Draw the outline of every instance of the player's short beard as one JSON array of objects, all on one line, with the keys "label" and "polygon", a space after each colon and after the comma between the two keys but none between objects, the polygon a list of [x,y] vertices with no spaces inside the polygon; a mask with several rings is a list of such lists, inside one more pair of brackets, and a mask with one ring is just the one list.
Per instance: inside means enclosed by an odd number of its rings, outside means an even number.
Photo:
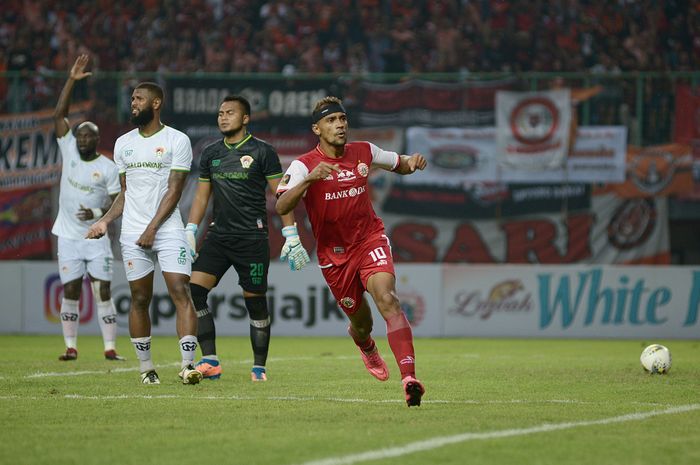
[{"label": "player's short beard", "polygon": [[221,131],[222,135],[227,138],[236,135],[239,130],[238,130],[230,129],[232,130],[225,131]]},{"label": "player's short beard", "polygon": [[152,107],[149,107],[140,111],[136,115],[132,114],[130,119],[132,124],[137,125],[135,126],[141,127],[145,126],[153,120],[155,115]]}]

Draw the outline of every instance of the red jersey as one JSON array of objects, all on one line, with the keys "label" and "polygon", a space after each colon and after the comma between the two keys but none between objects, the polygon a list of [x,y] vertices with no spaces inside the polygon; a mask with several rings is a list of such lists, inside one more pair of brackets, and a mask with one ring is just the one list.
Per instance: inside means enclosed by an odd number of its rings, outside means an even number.
[{"label": "red jersey", "polygon": [[384,234],[384,224],[374,211],[367,189],[369,170],[374,166],[389,170],[395,169],[399,163],[399,154],[385,151],[368,142],[352,142],[346,144],[343,156],[339,158],[333,158],[324,154],[318,146],[292,162],[279,185],[277,192],[282,193],[302,182],[308,174],[322,161],[339,165],[340,172],[333,172],[325,179],[312,183],[304,195],[303,199],[317,244],[317,254],[320,266],[340,265],[348,260],[349,255],[359,248],[365,239],[376,234]]}]

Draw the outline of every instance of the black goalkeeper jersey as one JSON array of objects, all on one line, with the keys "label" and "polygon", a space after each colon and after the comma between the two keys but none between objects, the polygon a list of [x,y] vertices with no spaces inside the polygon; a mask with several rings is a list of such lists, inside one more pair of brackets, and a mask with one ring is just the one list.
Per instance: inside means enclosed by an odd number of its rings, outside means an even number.
[{"label": "black goalkeeper jersey", "polygon": [[271,145],[248,134],[242,141],[234,145],[229,145],[222,139],[206,147],[201,154],[199,182],[210,182],[212,187],[213,203],[213,224],[210,228],[211,232],[219,236],[267,237],[266,191],[268,184],[268,179],[282,178],[282,168],[278,155]]}]

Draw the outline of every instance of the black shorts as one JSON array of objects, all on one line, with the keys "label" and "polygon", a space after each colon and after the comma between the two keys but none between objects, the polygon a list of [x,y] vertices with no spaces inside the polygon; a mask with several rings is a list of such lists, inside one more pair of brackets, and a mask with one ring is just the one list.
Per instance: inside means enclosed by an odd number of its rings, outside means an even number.
[{"label": "black shorts", "polygon": [[212,234],[208,234],[199,252],[199,256],[192,266],[192,270],[209,274],[215,276],[217,284],[232,265],[235,269],[239,278],[238,283],[244,291],[259,294],[267,292],[268,283],[268,274],[270,259],[269,243],[267,238],[224,238]]}]

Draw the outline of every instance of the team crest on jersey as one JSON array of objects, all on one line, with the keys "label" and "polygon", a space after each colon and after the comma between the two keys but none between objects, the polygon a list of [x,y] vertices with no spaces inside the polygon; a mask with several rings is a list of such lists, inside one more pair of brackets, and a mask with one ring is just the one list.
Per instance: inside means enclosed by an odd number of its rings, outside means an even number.
[{"label": "team crest on jersey", "polygon": [[99,181],[101,177],[101,173],[97,172],[93,172],[92,174],[92,178],[94,182],[98,182]]},{"label": "team crest on jersey", "polygon": [[155,151],[156,158],[157,157],[161,158],[164,154],[166,149],[163,147],[157,147]]},{"label": "team crest on jersey", "polygon": [[251,165],[254,160],[253,159],[250,155],[245,155],[240,158],[240,161],[243,169],[249,169]]},{"label": "team crest on jersey", "polygon": [[367,177],[369,173],[369,169],[367,165],[365,163],[361,162],[357,164],[357,172],[363,177]]},{"label": "team crest on jersey", "polygon": [[340,302],[343,306],[347,308],[351,308],[354,307],[355,303],[354,299],[353,299],[349,297],[343,297],[340,301]]}]

